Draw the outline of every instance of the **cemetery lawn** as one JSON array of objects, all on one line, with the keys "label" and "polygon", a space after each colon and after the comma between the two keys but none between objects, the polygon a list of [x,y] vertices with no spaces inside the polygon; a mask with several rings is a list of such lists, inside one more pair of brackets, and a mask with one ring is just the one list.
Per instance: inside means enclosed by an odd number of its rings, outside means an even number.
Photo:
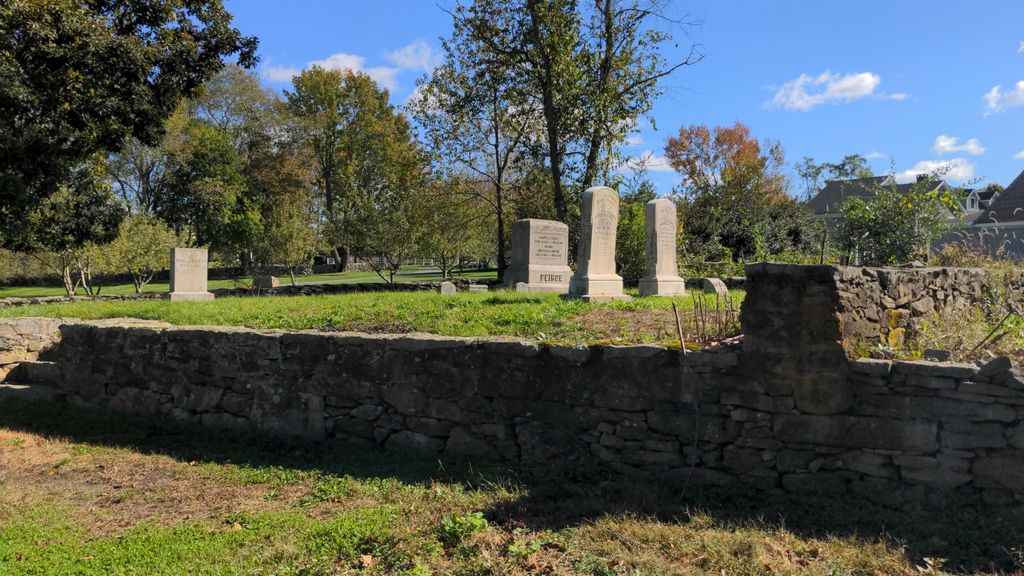
[{"label": "cemetery lawn", "polygon": [[645,483],[599,470],[548,471],[515,475],[501,469],[393,455],[353,446],[287,443],[249,434],[217,433],[166,421],[131,417],[55,404],[0,401],[0,573],[10,576],[37,574],[112,575],[142,574],[413,575],[557,574],[603,576],[623,575],[872,574],[902,575],[974,572],[1007,573],[1024,569],[1024,517],[995,515],[951,502],[942,513],[889,511],[857,501]]},{"label": "cemetery lawn", "polygon": [[[525,294],[506,291],[493,291],[488,293],[460,293],[452,297],[430,292],[388,293],[382,292],[290,297],[223,297],[210,302],[171,302],[166,300],[94,301],[23,306],[0,309],[0,317],[36,316],[96,319],[127,317],[162,321],[177,325],[224,325],[266,329],[304,329],[382,333],[422,332],[448,336],[480,337],[499,336],[570,345],[651,343],[679,348],[672,302],[680,309],[688,348],[696,341],[711,341],[736,335],[738,328],[736,314],[727,314],[725,303],[712,297],[708,301],[711,311],[702,317],[708,321],[697,323],[694,311],[696,292],[677,298],[635,298],[631,301],[595,304],[563,299],[556,294]],[[738,309],[744,295],[743,291],[732,291],[731,298],[734,311]]]},{"label": "cemetery lawn", "polygon": [[[297,276],[298,285],[321,284],[372,283],[381,283],[385,281],[374,272],[357,271],[353,272],[317,274]],[[9,297],[30,297],[63,296],[67,294],[62,286],[0,286],[0,298]],[[418,267],[409,267],[401,270],[396,277],[397,282],[428,282],[441,280],[440,274],[433,269]],[[210,289],[228,289],[250,284],[252,279],[247,277],[228,279],[211,279],[208,284]],[[135,293],[134,284],[123,284],[101,285],[100,295],[123,295]],[[454,277],[474,280],[496,278],[496,272],[492,270],[469,270],[454,273]],[[165,282],[152,282],[143,287],[143,293],[164,293],[169,291],[169,284]],[[279,278],[283,286],[290,286],[290,277],[283,276]],[[85,296],[84,290],[79,288],[77,295]]]}]

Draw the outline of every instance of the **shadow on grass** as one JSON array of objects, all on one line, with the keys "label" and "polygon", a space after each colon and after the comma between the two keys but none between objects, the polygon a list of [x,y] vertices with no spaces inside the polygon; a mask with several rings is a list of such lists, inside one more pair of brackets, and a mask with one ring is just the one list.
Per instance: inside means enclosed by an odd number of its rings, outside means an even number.
[{"label": "shadow on grass", "polygon": [[484,511],[491,523],[510,529],[556,530],[578,525],[603,516],[633,515],[669,523],[686,523],[699,514],[711,517],[717,527],[728,529],[785,530],[801,537],[851,537],[903,546],[909,559],[921,567],[925,558],[944,558],[947,573],[995,572],[1020,574],[1024,566],[1024,511],[981,509],[967,502],[950,502],[941,510],[894,511],[857,499],[774,495],[749,490],[672,485],[612,474],[598,469],[527,470],[517,474],[501,467],[485,467],[388,453],[337,442],[303,443],[272,438],[262,434],[215,431],[162,419],[148,419],[59,404],[10,400],[0,402],[0,427],[88,444],[165,455],[181,460],[262,467],[273,466],[365,478],[392,478],[416,485],[439,481],[478,486],[510,481],[523,487],[524,497]]}]

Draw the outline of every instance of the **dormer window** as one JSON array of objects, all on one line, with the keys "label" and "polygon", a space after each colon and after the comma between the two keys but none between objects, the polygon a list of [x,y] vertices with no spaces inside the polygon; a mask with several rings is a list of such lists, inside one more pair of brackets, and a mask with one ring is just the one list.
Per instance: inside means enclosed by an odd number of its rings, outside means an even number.
[{"label": "dormer window", "polygon": [[972,194],[968,199],[968,210],[973,211],[978,210],[978,200],[976,196]]}]

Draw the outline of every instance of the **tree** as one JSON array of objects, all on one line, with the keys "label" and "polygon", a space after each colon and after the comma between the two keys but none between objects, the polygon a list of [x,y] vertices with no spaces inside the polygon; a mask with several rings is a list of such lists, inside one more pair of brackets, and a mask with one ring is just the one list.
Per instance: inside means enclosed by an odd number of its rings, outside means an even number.
[{"label": "tree", "polygon": [[163,131],[163,122],[185,97],[193,96],[203,82],[221,68],[224,57],[237,53],[242,66],[254,65],[257,40],[231,27],[231,18],[219,0],[134,0],[130,2],[53,0],[4,2],[0,7],[0,153],[4,160],[0,165],[0,244],[9,246],[31,234],[28,215],[50,196],[80,180],[94,155],[120,151],[131,136],[153,146]]},{"label": "tree", "polygon": [[703,124],[680,128],[678,136],[668,138],[664,151],[670,164],[684,178],[678,190],[687,250],[716,259],[721,255],[721,248],[726,248],[734,259],[747,259],[758,255],[776,253],[791,248],[808,248],[813,235],[805,226],[816,226],[815,221],[787,193],[788,182],[781,170],[784,165],[784,154],[780,144],[771,141],[759,142],[745,125],[737,123],[733,126],[709,128]]},{"label": "tree", "polygon": [[862,264],[879,266],[903,263],[916,258],[928,259],[929,243],[950,228],[947,219],[951,210],[959,211],[958,190],[936,185],[942,178],[942,173],[934,173],[907,187],[897,185],[894,180],[888,184],[872,185],[873,195],[867,200],[857,197],[848,198],[842,209],[843,218],[839,233],[839,240],[847,252],[856,254]]},{"label": "tree", "polygon": [[645,205],[656,197],[654,185],[648,178],[646,168],[642,166],[621,185],[622,193],[620,197],[620,214],[617,233],[616,258],[618,272],[623,279],[631,283],[637,282],[645,275],[646,255]]},{"label": "tree", "polygon": [[182,144],[172,152],[162,195],[155,202],[155,213],[173,227],[178,234],[188,233],[196,245],[234,251],[246,246],[259,229],[259,213],[256,204],[249,196],[245,180],[240,170],[240,161],[226,133],[203,121],[192,121],[184,134]]},{"label": "tree", "polygon": [[[79,285],[83,286],[88,294],[94,294],[91,281],[92,265],[95,254],[88,250],[91,245],[108,243],[116,237],[123,213],[119,205],[113,201],[113,193],[101,178],[102,164],[96,159],[86,169],[75,172],[71,181],[49,196],[28,216],[27,237],[22,237],[19,247],[31,253],[61,276],[67,295],[74,295]],[[78,271],[78,279],[73,278],[73,271]]]},{"label": "tree", "polygon": [[818,164],[810,157],[804,157],[802,161],[798,162],[795,167],[799,176],[804,183],[806,199],[813,197],[824,185],[827,181],[836,180],[846,180],[866,178],[875,176],[867,163],[867,159],[859,154],[846,155],[839,163],[824,163]]},{"label": "tree", "polygon": [[122,221],[117,238],[98,251],[102,268],[110,272],[130,274],[136,294],[140,294],[144,286],[150,282],[157,273],[167,268],[170,249],[178,245],[178,237],[168,225],[151,214],[144,213],[130,215]]},{"label": "tree", "polygon": [[480,186],[479,184],[460,180],[435,181],[432,186],[425,187],[416,204],[423,225],[419,247],[423,255],[431,257],[439,269],[443,278],[451,277],[453,270],[467,257],[493,257],[493,239],[488,238],[493,228],[493,208],[487,204],[483,196],[461,191],[460,188]]},{"label": "tree", "polygon": [[695,46],[684,60],[672,64],[661,56],[660,48],[672,39],[665,30],[657,30],[653,23],[684,25],[688,22],[667,17],[660,1],[622,0],[597,0],[582,4],[576,0],[475,0],[471,6],[459,6],[452,12],[458,26],[466,28],[475,43],[487,45],[489,52],[502,57],[474,62],[478,66],[513,66],[522,84],[540,106],[544,120],[544,155],[548,161],[554,209],[558,219],[569,223],[574,194],[591,185],[601,172],[615,166],[616,149],[641,116],[647,113],[660,93],[658,81],[682,66],[701,60]]},{"label": "tree", "polygon": [[334,254],[339,264],[339,270],[343,270],[348,257],[338,248],[342,241],[341,223],[346,217],[345,211],[347,199],[342,192],[345,129],[352,121],[359,104],[353,101],[353,74],[314,66],[293,78],[293,91],[285,93],[289,109],[298,121],[295,127],[299,138],[311,148],[315,162],[315,185],[329,228],[334,232],[331,237]]},{"label": "tree", "polygon": [[[431,150],[437,159],[437,170],[446,174],[451,186],[447,194],[437,194],[437,207],[487,205],[495,223],[493,244],[497,255],[498,277],[503,278],[506,265],[507,226],[506,219],[517,183],[535,163],[530,153],[530,146],[535,143],[541,121],[538,110],[522,87],[516,62],[494,52],[488,44],[475,37],[462,20],[456,18],[453,36],[442,43],[445,53],[445,62],[434,70],[429,80],[421,81],[409,107],[414,118],[427,134]],[[444,253],[440,246],[455,247],[442,239],[450,236],[443,230],[435,229],[432,234],[435,253]],[[457,216],[453,222],[482,220],[480,213],[466,218]],[[480,65],[501,61],[504,65]]]}]

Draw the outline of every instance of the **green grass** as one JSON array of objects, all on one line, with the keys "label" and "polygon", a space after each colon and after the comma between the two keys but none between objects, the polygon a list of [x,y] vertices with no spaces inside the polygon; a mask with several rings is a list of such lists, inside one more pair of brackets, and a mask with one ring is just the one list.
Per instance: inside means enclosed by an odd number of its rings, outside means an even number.
[{"label": "green grass", "polygon": [[984,511],[950,501],[942,512],[896,512],[847,498],[788,497],[744,490],[689,487],[615,476],[603,470],[553,466],[533,474],[515,475],[498,468],[414,458],[337,444],[291,444],[252,434],[217,433],[167,422],[57,405],[5,401],[0,406],[0,570],[5,576],[138,574],[421,575],[551,574],[604,576],[627,575],[881,574],[956,573],[1007,573],[1023,569],[1024,518],[1018,513]]},{"label": "green grass", "polygon": [[[592,343],[656,343],[679,346],[671,303],[676,303],[683,313],[688,342],[693,342],[695,333],[692,315],[694,295],[677,298],[643,298],[604,304],[592,304],[560,298],[557,294],[528,294],[500,291],[487,293],[463,293],[450,297],[431,292],[375,293],[290,297],[227,297],[208,302],[173,302],[161,300],[125,301],[98,301],[37,305],[0,309],[0,317],[37,316],[95,319],[126,317],[164,321],[176,325],[226,325],[265,329],[308,329],[380,332],[424,332],[442,335],[475,337],[504,336],[578,345]],[[716,336],[731,336],[738,327],[731,321]],[[742,291],[733,291],[732,298],[737,307],[743,296]]]},{"label": "green grass", "polygon": [[[383,279],[375,272],[352,272],[316,274],[300,276],[296,279],[299,284],[339,283],[383,283]],[[0,297],[30,297],[63,296],[67,293],[61,286],[48,286],[6,287],[0,286]],[[395,278],[396,282],[427,282],[441,280],[440,274],[430,273],[427,269],[416,267],[403,268]],[[134,284],[104,285],[100,284],[100,295],[118,295],[135,294]],[[240,278],[209,280],[209,289],[230,289],[241,283],[251,283],[251,278]],[[497,277],[493,270],[479,271],[472,270],[453,274],[456,278],[475,279],[489,279]],[[169,283],[149,283],[143,287],[143,293],[159,293],[169,291]],[[290,285],[290,279],[287,275],[280,277],[282,285]],[[86,293],[80,288],[76,294],[83,297]]]}]

